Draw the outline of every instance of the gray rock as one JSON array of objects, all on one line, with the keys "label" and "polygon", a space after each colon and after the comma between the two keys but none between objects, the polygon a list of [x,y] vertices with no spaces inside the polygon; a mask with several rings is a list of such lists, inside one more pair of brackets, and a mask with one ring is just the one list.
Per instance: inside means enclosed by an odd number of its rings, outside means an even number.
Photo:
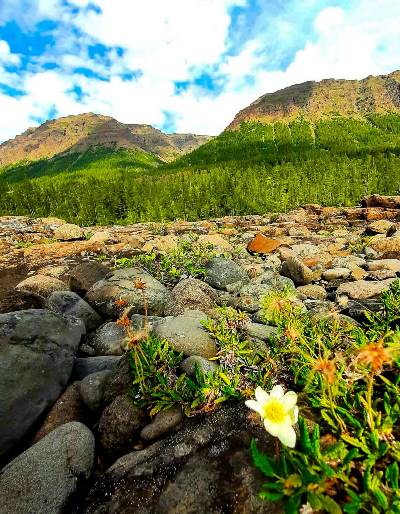
[{"label": "gray rock", "polygon": [[134,444],[138,442],[141,429],[146,425],[143,412],[133,404],[132,399],[126,395],[122,395],[115,398],[115,400],[104,410],[100,419],[98,431],[101,446],[108,457],[114,460],[124,454],[133,449]]},{"label": "gray rock", "polygon": [[104,396],[103,401],[104,405],[108,405],[118,396],[129,393],[132,386],[132,377],[130,359],[130,352],[126,352],[114,366],[106,380],[104,391]]},{"label": "gray rock", "polygon": [[249,337],[252,338],[258,339],[262,341],[268,341],[269,338],[277,335],[278,331],[279,330],[275,327],[257,323],[248,323],[246,327],[246,332]]},{"label": "gray rock", "polygon": [[143,440],[150,441],[158,439],[163,435],[173,432],[182,422],[183,418],[182,410],[180,406],[174,406],[170,408],[160,412],[156,415],[151,423],[143,428],[140,435]]},{"label": "gray rock", "polygon": [[315,273],[299,259],[295,257],[289,257],[282,265],[281,271],[283,275],[288,277],[292,279],[297,286],[302,285],[306,285],[310,283],[317,278]]},{"label": "gray rock", "polygon": [[199,416],[186,421],[183,429],[149,446],[143,450],[133,452],[123,456],[108,469],[103,479],[93,486],[86,499],[86,514],[97,514],[109,512],[123,512],[127,514],[144,514],[153,513],[174,514],[181,513],[204,514],[240,513],[263,514],[277,514],[283,512],[279,503],[271,503],[261,500],[258,495],[264,479],[254,466],[248,448],[253,437],[261,451],[273,454],[273,441],[260,423],[249,421],[249,410],[242,404],[225,406],[205,417]]},{"label": "gray rock", "polygon": [[97,282],[104,279],[110,272],[108,268],[97,262],[85,262],[74,267],[70,272],[69,286],[71,290],[80,294],[84,294]]},{"label": "gray rock", "polygon": [[58,313],[80,319],[84,322],[87,332],[94,330],[102,323],[102,319],[98,313],[94,311],[94,309],[76,293],[69,291],[58,291],[52,293],[46,302],[46,306],[51,310]]},{"label": "gray rock", "polygon": [[176,316],[182,314],[187,310],[199,310],[208,314],[211,313],[216,306],[217,294],[208,284],[200,280],[192,278],[188,278],[178,283],[172,291],[171,299],[165,310],[165,315],[170,316]]},{"label": "gray rock", "polygon": [[353,255],[348,255],[350,256],[341,257],[337,257],[333,259],[332,264],[332,268],[347,268],[351,270],[355,268],[356,267],[362,267],[366,264],[364,258]]},{"label": "gray rock", "polygon": [[294,281],[289,278],[281,275],[276,271],[271,270],[267,270],[259,276],[251,281],[251,282],[264,284],[269,285],[271,289],[278,290],[282,290],[286,287],[293,288],[294,290],[295,286]]},{"label": "gray rock", "polygon": [[267,284],[259,284],[252,282],[243,287],[240,292],[238,307],[242,310],[250,313],[254,313],[260,309],[260,302],[263,296],[273,290],[271,286]]},{"label": "gray rock", "polygon": [[218,365],[216,361],[211,361],[203,357],[193,355],[183,360],[181,364],[181,368],[188,376],[194,376],[196,365],[200,371],[204,373],[212,373],[218,369]]},{"label": "gray rock", "polygon": [[250,280],[246,272],[237,264],[232,260],[221,257],[216,257],[210,261],[206,266],[206,274],[205,281],[212,287],[222,290],[226,290],[229,285],[234,284],[240,281],[247,282]]},{"label": "gray rock", "polygon": [[94,350],[96,356],[118,355],[122,355],[124,351],[122,346],[123,342],[126,337],[126,330],[115,322],[108,322],[98,328],[88,341],[88,343]]},{"label": "gray rock", "polygon": [[58,314],[45,310],[29,310],[0,314],[0,456],[11,450],[42,413],[52,405],[64,389],[71,375],[75,355],[84,329],[81,322],[64,318]]},{"label": "gray rock", "polygon": [[114,303],[121,298],[126,301],[131,313],[144,314],[144,304],[142,290],[135,288],[135,281],[139,280],[145,283],[145,294],[147,301],[149,315],[163,315],[166,306],[171,300],[171,295],[164,285],[146,272],[138,268],[128,268],[115,271],[106,278],[93,285],[89,290],[85,298],[88,303],[96,310],[104,315],[118,317],[120,314],[120,308]]},{"label": "gray rock", "polygon": [[206,358],[210,358],[215,356],[217,352],[217,348],[214,341],[203,327],[200,322],[207,319],[207,315],[200,311],[187,311],[178,317],[166,318],[164,322],[159,323],[154,326],[154,333],[161,339],[167,339],[175,350],[189,356],[192,355],[198,355]]},{"label": "gray rock", "polygon": [[85,377],[80,383],[80,393],[82,400],[88,409],[93,412],[98,411],[103,401],[104,391],[107,380],[111,374],[111,370],[104,370],[92,374]]},{"label": "gray rock", "polygon": [[112,370],[116,366],[119,361],[121,357],[117,356],[94,356],[96,357],[76,358],[75,362],[74,371],[74,375],[76,379],[81,380],[87,376],[96,372],[106,370]]},{"label": "gray rock", "polygon": [[55,291],[64,291],[68,289],[68,285],[56,278],[45,275],[36,274],[27,278],[18,284],[15,288],[16,294],[24,300],[29,299],[36,299],[39,303],[40,307],[44,305],[46,299]]},{"label": "gray rock", "polygon": [[71,422],[61,426],[49,434],[9,463],[1,472],[0,477],[1,514],[60,514],[71,511],[70,507],[78,490],[89,477],[93,466],[95,441],[92,432],[84,425],[77,422]]}]

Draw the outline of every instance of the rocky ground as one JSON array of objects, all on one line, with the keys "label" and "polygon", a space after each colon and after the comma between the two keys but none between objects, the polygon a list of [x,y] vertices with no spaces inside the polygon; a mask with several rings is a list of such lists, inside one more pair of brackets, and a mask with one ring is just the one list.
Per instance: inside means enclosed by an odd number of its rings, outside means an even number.
[{"label": "rocky ground", "polygon": [[[0,474],[1,514],[81,512],[90,513],[246,513],[279,512],[278,506],[267,505],[256,497],[263,479],[251,465],[248,449],[252,436],[266,452],[272,446],[271,440],[256,420],[250,419],[243,404],[227,405],[210,414],[186,418],[178,407],[157,414],[153,419],[132,404],[128,394],[131,382],[122,326],[115,323],[120,314],[117,300],[125,299],[133,330],[143,326],[143,296],[134,285],[138,278],[145,283],[151,330],[187,356],[182,366],[190,375],[196,362],[208,369],[215,367],[216,344],[199,322],[214,313],[217,306],[228,305],[245,311],[251,319],[246,328],[249,338],[263,346],[276,329],[263,324],[259,301],[266,292],[288,286],[295,288],[304,307],[320,316],[346,316],[358,323],[366,310],[380,309],[379,296],[400,274],[400,197],[366,197],[359,208],[336,208],[308,205],[284,215],[231,217],[207,221],[81,228],[53,218],[0,217],[0,424],[0,461],[4,467]],[[207,263],[204,281],[183,275],[177,283],[153,277],[140,267],[116,269],[117,259],[154,252],[169,252],[188,239],[211,246],[216,255]]]}]

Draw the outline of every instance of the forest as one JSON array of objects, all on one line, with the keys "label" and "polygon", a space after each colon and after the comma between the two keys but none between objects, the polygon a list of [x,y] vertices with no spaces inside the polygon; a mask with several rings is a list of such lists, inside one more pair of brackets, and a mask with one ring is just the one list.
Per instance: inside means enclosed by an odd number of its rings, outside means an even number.
[{"label": "forest", "polygon": [[165,164],[146,152],[97,148],[80,155],[68,154],[61,157],[29,163],[22,163],[0,169],[0,215],[26,215],[34,217],[54,216],[82,225],[127,224],[146,221],[165,221],[177,219],[193,220],[230,215],[260,214],[285,211],[307,203],[317,203],[325,205],[356,205],[363,196],[370,193],[395,194],[400,192],[400,116],[395,114],[374,114],[362,119],[348,118],[333,113],[329,118],[313,122],[300,118],[289,123],[279,122],[268,124],[253,122],[243,123],[238,130],[226,131],[201,147],[171,163]]}]

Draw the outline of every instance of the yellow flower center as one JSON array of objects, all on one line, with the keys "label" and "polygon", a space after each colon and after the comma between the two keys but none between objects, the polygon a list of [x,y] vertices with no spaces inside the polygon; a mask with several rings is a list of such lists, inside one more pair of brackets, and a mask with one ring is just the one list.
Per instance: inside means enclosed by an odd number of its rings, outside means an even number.
[{"label": "yellow flower center", "polygon": [[283,422],[286,416],[286,413],[283,406],[279,400],[272,398],[264,407],[264,417],[270,421],[278,424]]}]

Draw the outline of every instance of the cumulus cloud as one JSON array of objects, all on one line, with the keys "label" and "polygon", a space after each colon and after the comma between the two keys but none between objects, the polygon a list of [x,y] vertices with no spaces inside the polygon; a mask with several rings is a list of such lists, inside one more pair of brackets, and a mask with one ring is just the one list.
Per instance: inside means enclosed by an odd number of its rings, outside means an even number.
[{"label": "cumulus cloud", "polygon": [[[248,33],[243,18],[254,6],[255,0],[150,0],[39,0],[2,0],[0,8],[0,26],[10,20],[12,13],[22,29],[32,32],[39,21],[52,19],[58,23],[50,31],[55,42],[17,72],[11,67],[21,65],[21,56],[11,52],[11,42],[0,40],[0,82],[23,91],[23,95],[14,97],[6,92],[0,95],[0,141],[12,136],[54,112],[61,116],[91,111],[113,116],[123,122],[148,123],[161,127],[172,117],[177,130],[211,134],[219,133],[232,119],[236,112],[261,95],[295,83],[326,78],[361,78],[370,74],[386,73],[400,67],[400,4],[391,0],[355,0],[350,7],[344,2],[324,0],[290,0],[290,9],[274,18],[272,2],[266,3]],[[218,87],[202,86],[195,80],[204,74]],[[240,23],[234,27],[233,8],[241,9]],[[46,62],[57,62],[57,69],[45,69]],[[178,92],[176,82],[184,83],[185,87]],[[244,31],[241,35],[231,33],[235,29]],[[303,5],[304,19],[299,20]],[[92,70],[85,74],[78,69]]]}]

